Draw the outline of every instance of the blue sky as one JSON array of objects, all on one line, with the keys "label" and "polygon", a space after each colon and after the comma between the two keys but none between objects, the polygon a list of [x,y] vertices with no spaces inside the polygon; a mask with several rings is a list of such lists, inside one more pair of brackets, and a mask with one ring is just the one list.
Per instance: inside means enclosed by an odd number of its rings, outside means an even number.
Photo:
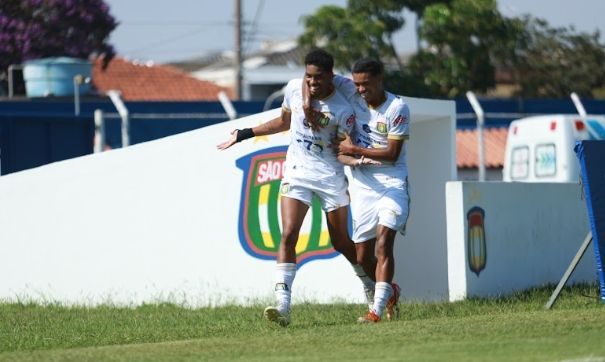
[{"label": "blue sky", "polygon": [[[160,1],[138,0],[105,0],[110,7],[110,13],[121,23],[112,34],[111,40],[120,55],[139,60],[153,60],[159,63],[195,57],[209,51],[233,49],[235,44],[234,23],[234,0],[180,0]],[[257,50],[261,41],[282,40],[295,37],[302,32],[301,16],[311,14],[320,6],[330,4],[345,6],[346,0],[327,1],[323,0],[242,0],[243,15],[247,30],[252,34],[245,43],[248,49]],[[574,26],[578,31],[591,32],[604,29],[605,0],[497,0],[500,11],[507,16],[518,16],[528,13],[535,17],[545,18],[552,26]],[[407,25],[395,38],[397,48],[400,53],[415,51],[414,16],[406,13]],[[604,33],[601,40],[605,42]]]}]

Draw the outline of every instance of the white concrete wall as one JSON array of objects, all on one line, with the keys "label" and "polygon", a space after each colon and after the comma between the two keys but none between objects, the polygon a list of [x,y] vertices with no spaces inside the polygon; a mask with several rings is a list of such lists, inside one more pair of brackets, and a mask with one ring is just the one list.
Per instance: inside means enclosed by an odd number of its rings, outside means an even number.
[{"label": "white concrete wall", "polygon": [[[395,280],[401,285],[403,298],[409,300],[448,300],[447,257],[447,243],[444,184],[448,181],[456,180],[455,145],[449,140],[455,140],[455,123],[449,123],[447,118],[455,118],[455,108],[449,108],[450,114],[445,113],[440,118],[428,117],[417,123],[412,123],[408,152],[409,157],[411,209],[406,237],[398,236],[395,247],[396,263]],[[438,110],[436,101],[425,101],[421,103],[416,100],[405,99],[412,105],[411,110],[428,115]],[[442,108],[448,103],[441,101]]]},{"label": "white concrete wall", "polygon": [[[288,143],[288,133],[246,141],[220,153],[215,146],[226,139],[230,130],[257,125],[279,114],[273,111],[126,148],[65,161],[0,177],[0,300],[28,299],[93,304],[105,302],[128,304],[155,301],[183,302],[192,305],[216,305],[230,302],[245,303],[262,299],[272,299],[274,261],[259,259],[248,255],[240,243],[238,231],[243,174],[234,161],[259,150]],[[397,242],[396,251],[398,260],[396,278],[401,282],[406,297],[417,299],[448,298],[444,183],[455,178],[454,102],[408,99],[412,113],[412,136],[409,147],[413,204],[408,237]],[[339,300],[362,302],[361,285],[343,256],[312,261],[299,268],[294,287],[295,301],[303,299],[324,302]]]},{"label": "white concrete wall", "polygon": [[[446,187],[447,211],[449,298],[452,302],[470,296],[496,296],[550,283],[558,283],[589,231],[585,200],[581,198],[581,186],[576,183],[556,183],[448,182]],[[468,260],[468,226],[467,213],[475,205],[485,211],[484,224],[486,252],[485,268],[477,274],[471,271]],[[594,252],[591,247],[585,254],[572,276],[570,283],[581,282],[595,282],[596,272]]]}]

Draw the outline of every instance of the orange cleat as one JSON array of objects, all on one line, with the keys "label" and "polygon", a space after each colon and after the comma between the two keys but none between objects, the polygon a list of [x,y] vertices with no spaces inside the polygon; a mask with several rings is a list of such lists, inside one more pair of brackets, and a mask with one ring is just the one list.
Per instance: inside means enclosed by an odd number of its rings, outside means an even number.
[{"label": "orange cleat", "polygon": [[400,315],[400,309],[398,303],[401,291],[399,285],[395,283],[391,284],[393,290],[392,294],[387,303],[386,308],[386,312],[387,320],[392,321],[390,320],[399,319]]},{"label": "orange cleat", "polygon": [[381,317],[377,315],[374,311],[369,311],[366,316],[360,317],[358,318],[357,322],[361,324],[368,324],[377,323],[381,321]]}]

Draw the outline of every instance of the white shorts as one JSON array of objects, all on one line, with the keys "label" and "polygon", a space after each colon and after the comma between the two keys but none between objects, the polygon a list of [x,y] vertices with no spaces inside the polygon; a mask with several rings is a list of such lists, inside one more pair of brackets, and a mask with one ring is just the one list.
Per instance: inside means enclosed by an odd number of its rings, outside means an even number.
[{"label": "white shorts", "polygon": [[407,187],[399,188],[383,188],[378,190],[361,187],[357,185],[353,182],[349,189],[351,193],[351,210],[353,222],[353,231],[352,240],[356,243],[361,243],[376,238],[378,225],[382,225],[391,229],[404,233],[409,213],[409,202],[410,200]]},{"label": "white shorts", "polygon": [[280,188],[280,195],[298,200],[304,203],[310,207],[312,203],[314,195],[317,195],[323,211],[326,212],[330,212],[342,207],[349,205],[350,199],[346,189],[346,186],[338,190],[329,190],[325,189],[299,185],[294,184],[283,181]]}]

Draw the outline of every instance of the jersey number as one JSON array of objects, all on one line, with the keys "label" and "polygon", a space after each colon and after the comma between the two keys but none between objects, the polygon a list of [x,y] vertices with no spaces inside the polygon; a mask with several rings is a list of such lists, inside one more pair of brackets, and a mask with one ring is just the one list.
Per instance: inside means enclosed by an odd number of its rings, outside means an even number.
[{"label": "jersey number", "polygon": [[306,140],[297,139],[296,141],[299,143],[304,143],[306,148],[308,151],[312,151],[316,153],[320,153],[323,152],[323,146],[319,144],[311,142],[312,141]]}]

